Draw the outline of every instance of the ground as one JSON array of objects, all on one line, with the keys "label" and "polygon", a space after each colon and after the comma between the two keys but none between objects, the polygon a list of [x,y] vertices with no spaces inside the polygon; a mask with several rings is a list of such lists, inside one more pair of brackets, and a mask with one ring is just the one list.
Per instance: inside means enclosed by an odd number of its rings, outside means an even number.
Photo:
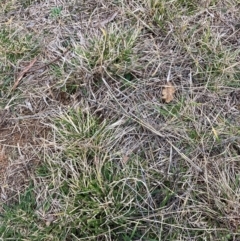
[{"label": "ground", "polygon": [[0,238],[4,240],[181,240],[240,240],[240,190],[239,186],[240,172],[240,80],[239,56],[240,18],[240,6],[237,0],[220,1],[160,0],[101,1],[47,0],[8,1],[0,0],[0,209]]}]

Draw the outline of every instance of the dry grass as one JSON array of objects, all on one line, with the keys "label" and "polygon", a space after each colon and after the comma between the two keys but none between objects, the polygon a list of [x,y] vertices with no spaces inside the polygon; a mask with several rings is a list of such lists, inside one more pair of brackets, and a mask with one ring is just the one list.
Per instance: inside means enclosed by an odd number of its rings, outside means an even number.
[{"label": "dry grass", "polygon": [[[239,35],[240,7],[237,0],[219,1],[196,1],[184,0],[162,1],[158,0],[104,1],[4,1],[0,1],[0,165],[3,159],[5,173],[2,183],[1,199],[0,236],[2,240],[180,240],[240,240],[240,197],[239,180],[240,132]],[[167,82],[172,83],[176,90],[173,101],[166,103],[162,98],[162,91]],[[37,60],[32,68],[26,72],[15,90],[11,87],[35,57]]]}]

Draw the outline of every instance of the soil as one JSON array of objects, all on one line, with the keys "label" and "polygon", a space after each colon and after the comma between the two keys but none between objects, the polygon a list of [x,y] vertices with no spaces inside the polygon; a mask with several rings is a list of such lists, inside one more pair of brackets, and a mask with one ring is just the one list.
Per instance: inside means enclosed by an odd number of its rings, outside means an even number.
[{"label": "soil", "polygon": [[43,144],[41,140],[44,140],[46,136],[49,131],[49,128],[42,124],[39,119],[37,120],[32,119],[18,120],[13,118],[13,114],[9,111],[4,110],[0,112],[0,158],[0,200],[5,201],[15,194],[19,190],[29,182],[29,178],[31,174],[39,163],[39,156],[40,150]]},{"label": "soil", "polygon": [[[44,115],[42,118],[40,112],[44,113],[47,107],[41,98],[39,99],[33,100],[33,103],[38,103],[33,106],[33,112],[25,108],[20,105],[14,108],[0,110],[0,210],[1,208],[1,202],[11,202],[18,192],[25,189],[29,183],[29,181],[37,166],[43,162],[43,152],[45,148],[47,148],[45,143],[48,135],[51,129],[46,123],[48,123]],[[68,93],[56,90],[53,89],[49,95],[53,98],[51,103],[64,106],[68,106],[72,101]]]}]

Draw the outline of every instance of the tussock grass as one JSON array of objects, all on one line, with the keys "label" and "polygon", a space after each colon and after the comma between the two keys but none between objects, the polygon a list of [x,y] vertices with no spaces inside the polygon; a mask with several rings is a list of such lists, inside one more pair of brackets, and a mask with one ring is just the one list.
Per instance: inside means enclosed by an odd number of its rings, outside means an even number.
[{"label": "tussock grass", "polygon": [[[8,119],[23,133],[21,121],[33,119],[49,128],[48,136],[34,135],[39,144],[34,149],[30,140],[26,147],[28,157],[37,157],[40,163],[23,176],[28,182],[20,190],[7,186],[15,192],[2,192],[1,200],[0,237],[4,240],[155,240],[238,240],[240,236],[239,203],[239,160],[240,150],[239,133],[240,110],[239,85],[239,5],[237,1],[192,1],[184,0],[162,1],[86,1],[49,1],[9,2],[1,1],[0,20],[4,27],[0,32],[1,54],[1,108],[9,111]],[[37,55],[36,71],[26,74],[16,91],[9,95],[8,90],[14,83],[12,70],[21,69]],[[168,104],[162,100],[162,90],[169,80],[176,88],[174,100]],[[16,143],[10,143],[21,153],[24,148]],[[15,36],[16,26],[24,33]],[[11,14],[18,11],[18,15],[11,18]],[[67,48],[71,49],[63,56]],[[51,65],[46,65],[57,58]]]}]

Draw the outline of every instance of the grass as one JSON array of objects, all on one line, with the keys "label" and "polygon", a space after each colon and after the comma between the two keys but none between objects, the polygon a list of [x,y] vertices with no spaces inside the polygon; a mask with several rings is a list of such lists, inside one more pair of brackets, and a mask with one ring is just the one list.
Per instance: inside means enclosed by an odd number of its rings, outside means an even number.
[{"label": "grass", "polygon": [[[240,120],[238,27],[239,5],[237,0],[221,1],[198,1],[178,0],[168,1],[148,0],[138,1],[125,1],[86,2],[66,1],[19,1],[0,1],[0,92],[0,114],[8,111],[3,123],[0,117],[0,151],[7,149],[9,158],[9,166],[1,182],[0,213],[0,240],[117,240],[121,241],[144,240],[203,240],[236,241],[240,238],[239,193]],[[165,103],[162,99],[162,90],[168,80],[177,88],[173,102]],[[24,75],[16,90],[8,93],[17,76],[37,56],[37,60],[31,71]],[[25,121],[37,121],[32,131],[26,132]],[[19,169],[11,167],[20,163],[25,172],[18,175]],[[40,123],[49,130],[44,134],[37,128]],[[16,130],[22,134],[16,139]],[[62,55],[69,46],[69,51]]]},{"label": "grass", "polygon": [[3,24],[3,28],[0,31],[0,75],[1,79],[0,84],[0,97],[1,95],[0,105],[6,105],[6,98],[9,94],[9,88],[13,82],[13,81],[16,76],[16,69],[20,61],[26,61],[30,59],[35,57],[38,53],[38,46],[37,41],[32,33],[25,32],[23,29],[15,27],[8,26],[12,20],[9,20],[9,23]]}]

